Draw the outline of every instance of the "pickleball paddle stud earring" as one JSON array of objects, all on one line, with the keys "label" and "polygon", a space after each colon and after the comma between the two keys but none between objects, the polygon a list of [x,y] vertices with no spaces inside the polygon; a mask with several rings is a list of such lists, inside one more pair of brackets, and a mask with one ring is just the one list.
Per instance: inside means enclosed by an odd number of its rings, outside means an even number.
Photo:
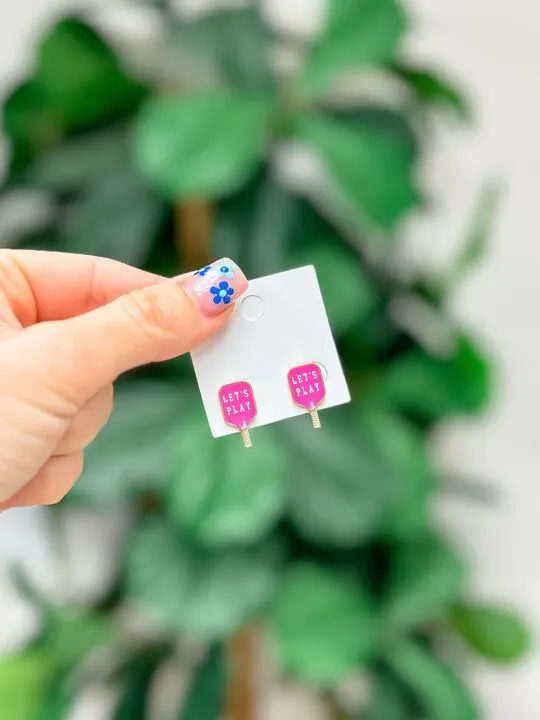
[{"label": "pickleball paddle stud earring", "polygon": [[295,404],[309,412],[315,429],[321,429],[321,424],[317,408],[321,405],[326,395],[326,390],[321,368],[318,364],[312,363],[305,365],[296,367],[291,369],[288,374],[288,383],[292,398]]},{"label": "pickleball paddle stud earring", "polygon": [[245,448],[251,448],[252,444],[248,427],[254,420],[257,414],[257,409],[252,386],[247,382],[241,381],[223,386],[219,391],[219,401],[224,421],[229,425],[235,428],[240,432]]}]

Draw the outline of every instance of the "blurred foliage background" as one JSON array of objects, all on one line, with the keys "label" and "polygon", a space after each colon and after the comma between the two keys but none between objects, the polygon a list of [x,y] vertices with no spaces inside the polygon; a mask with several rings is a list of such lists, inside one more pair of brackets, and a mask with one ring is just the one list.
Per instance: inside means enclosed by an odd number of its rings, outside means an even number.
[{"label": "blurred foliage background", "polygon": [[[63,505],[131,510],[121,570],[110,592],[93,606],[55,606],[18,575],[19,587],[42,612],[42,632],[32,644],[0,662],[0,717],[18,720],[62,720],[83,688],[97,680],[114,684],[119,694],[112,720],[155,720],[146,701],[161,667],[172,662],[189,682],[169,720],[253,720],[257,664],[269,662],[277,676],[314,688],[332,718],[344,720],[472,720],[483,715],[463,676],[473,650],[493,662],[515,662],[529,643],[523,622],[509,610],[478,604],[466,596],[467,564],[433,524],[431,502],[443,483],[430,456],[432,430],[452,416],[481,412],[492,390],[488,362],[473,340],[451,318],[447,301],[459,281],[481,256],[497,196],[487,187],[460,252],[441,277],[408,277],[395,262],[400,227],[407,214],[429,202],[417,185],[417,164],[428,147],[433,114],[448,113],[465,123],[471,119],[467,102],[453,86],[426,68],[408,67],[399,57],[408,24],[399,0],[329,0],[323,30],[315,40],[276,35],[265,23],[256,2],[188,18],[164,0],[151,3],[161,20],[162,42],[151,73],[140,75],[84,17],[67,17],[56,22],[37,43],[33,71],[3,101],[3,121],[12,151],[0,203],[12,203],[22,192],[41,199],[41,214],[15,227],[8,241],[21,247],[105,255],[168,276],[203,265],[211,258],[232,256],[252,278],[306,263],[314,263],[354,398],[350,406],[325,412],[319,435],[300,419],[258,430],[254,449],[245,453],[236,437],[215,441],[210,437],[188,357],[140,370],[118,381],[115,410],[107,428],[87,452],[84,475]],[[344,82],[372,76],[376,70],[378,101]],[[125,607],[135,608],[145,628],[136,632],[122,619]],[[344,681],[352,682],[357,692],[343,692]]]}]

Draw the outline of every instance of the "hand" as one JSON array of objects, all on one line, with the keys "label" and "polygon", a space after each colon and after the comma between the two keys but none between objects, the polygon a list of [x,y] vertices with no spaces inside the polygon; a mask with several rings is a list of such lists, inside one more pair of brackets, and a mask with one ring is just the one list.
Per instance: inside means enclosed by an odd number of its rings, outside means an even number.
[{"label": "hand", "polygon": [[[1,250],[0,255],[0,510],[16,506],[56,503],[63,498],[81,473],[83,466],[83,450],[95,437],[107,420],[112,409],[114,380],[123,372],[146,363],[170,359],[191,350],[221,328],[228,318],[234,301],[247,287],[247,281],[241,270],[228,260],[218,262],[197,274],[165,279],[107,259],[59,253]],[[229,286],[227,297],[220,298],[215,289],[226,272]]]}]

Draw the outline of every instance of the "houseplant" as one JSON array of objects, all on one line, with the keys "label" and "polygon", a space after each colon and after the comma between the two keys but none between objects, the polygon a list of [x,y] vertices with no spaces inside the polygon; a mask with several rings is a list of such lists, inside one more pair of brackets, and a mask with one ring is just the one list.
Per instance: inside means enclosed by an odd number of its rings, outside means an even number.
[{"label": "houseplant", "polygon": [[[429,507],[440,480],[431,461],[429,443],[433,430],[448,417],[481,412],[490,394],[490,373],[482,353],[449,315],[445,300],[483,244],[492,198],[487,195],[465,248],[443,276],[403,278],[391,261],[402,220],[425,201],[416,184],[415,166],[426,146],[434,106],[464,119],[468,107],[457,91],[431,72],[404,65],[398,51],[408,23],[397,0],[331,0],[318,38],[275,37],[255,4],[187,20],[166,2],[151,3],[162,22],[162,57],[151,78],[140,79],[86,19],[67,17],[54,24],[38,44],[34,71],[4,100],[3,117],[12,152],[4,193],[30,188],[45,193],[51,206],[42,223],[16,238],[22,246],[101,254],[169,276],[204,265],[210,257],[232,256],[252,277],[307,263],[315,264],[353,396],[352,405],[324,413],[324,431],[316,436],[298,420],[259,430],[254,450],[242,453],[236,439],[215,441],[210,437],[187,358],[137,371],[117,383],[116,409],[108,427],[87,453],[85,474],[64,503],[96,508],[128,507],[133,515],[117,582],[95,608],[55,608],[19,577],[22,588],[43,611],[43,631],[31,646],[3,663],[5,717],[65,718],[78,690],[97,670],[89,660],[95,651],[108,651],[107,673],[122,687],[114,718],[147,718],[146,697],[159,668],[174,655],[193,680],[177,711],[178,719],[253,718],[252,662],[269,648],[283,674],[314,687],[335,717],[381,720],[403,719],[468,720],[482,715],[470,691],[443,657],[439,640],[459,637],[493,661],[517,660],[528,644],[522,623],[512,613],[465,602],[466,563],[434,526]],[[379,86],[389,89],[384,102],[337,90],[342,77],[376,70]],[[119,610],[130,602],[150,621],[153,632],[133,639],[120,620]],[[358,673],[368,688],[357,704],[344,702],[340,682]],[[436,320],[437,334],[403,321],[403,311],[412,304]],[[294,61],[279,73],[269,52],[278,48]]]}]

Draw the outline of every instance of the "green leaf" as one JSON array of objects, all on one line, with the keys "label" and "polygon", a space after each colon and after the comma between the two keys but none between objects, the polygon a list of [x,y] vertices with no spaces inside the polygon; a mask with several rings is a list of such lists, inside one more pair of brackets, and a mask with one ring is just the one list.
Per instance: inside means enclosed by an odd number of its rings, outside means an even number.
[{"label": "green leaf", "polygon": [[[345,366],[351,369],[350,381],[353,395],[357,395],[357,390],[363,394],[369,386],[370,376],[364,370],[375,367],[381,363],[381,358],[392,352],[396,345],[401,339],[397,328],[393,324],[389,315],[387,298],[383,296],[379,300],[371,313],[357,326],[342,339],[340,348]],[[365,394],[362,401],[369,399]]]},{"label": "green leaf", "polygon": [[425,442],[411,425],[387,409],[373,404],[365,404],[360,411],[325,413],[323,419],[324,432],[314,441],[309,423],[302,423],[297,419],[283,426],[283,445],[288,448],[291,460],[290,499],[290,515],[299,532],[310,541],[338,546],[352,546],[379,533],[400,539],[411,539],[424,532],[427,524],[429,493],[434,484],[434,475],[427,454]]},{"label": "green leaf", "polygon": [[391,647],[387,655],[387,661],[394,671],[418,698],[419,702],[431,720],[476,720],[481,717],[475,702],[468,690],[458,679],[452,670],[438,661],[428,649],[412,641],[404,640]]},{"label": "green leaf", "polygon": [[516,614],[506,610],[487,606],[469,605],[457,605],[452,608],[450,617],[453,628],[461,635],[474,650],[490,661],[501,663],[511,663],[520,659],[530,650],[531,640],[529,631],[521,618]]},{"label": "green leaf", "polygon": [[274,83],[268,56],[269,34],[256,7],[246,7],[216,11],[190,21],[176,21],[169,29],[169,44],[180,67],[189,81],[193,82],[194,76],[199,83],[218,85],[229,83],[238,89],[250,91],[265,91],[271,88]]},{"label": "green leaf", "polygon": [[296,137],[306,143],[320,158],[325,175],[327,200],[319,198],[319,202],[329,205],[327,211],[353,227],[362,229],[373,225],[385,230],[391,230],[416,203],[417,195],[413,182],[413,156],[408,140],[394,133],[359,123],[355,125],[313,115],[305,115],[298,120],[295,130]]},{"label": "green leaf", "polygon": [[420,101],[427,104],[436,105],[449,108],[455,112],[459,117],[465,120],[470,119],[470,109],[466,100],[459,90],[433,71],[422,69],[414,69],[401,66],[396,66],[395,70],[402,80],[409,85]]},{"label": "green leaf", "polygon": [[136,123],[134,142],[135,157],[141,173],[162,192],[171,198],[198,197],[219,197],[233,192],[246,183],[254,172],[268,141],[273,112],[272,102],[265,98],[237,94],[223,89],[181,97],[157,98],[147,103]]},{"label": "green leaf", "polygon": [[0,717],[21,720],[35,720],[46,696],[49,685],[55,673],[55,668],[50,657],[46,652],[39,650],[28,650],[0,659]]},{"label": "green leaf", "polygon": [[485,255],[491,237],[496,216],[500,203],[500,188],[495,185],[487,185],[480,196],[469,233],[465,243],[458,252],[443,280],[444,289],[450,290],[463,280],[465,276],[473,270]]},{"label": "green leaf", "polygon": [[248,274],[258,276],[274,273],[282,270],[287,260],[287,252],[292,226],[298,215],[299,209],[299,201],[269,175],[264,178],[259,187],[254,205],[252,226],[250,235],[246,238],[248,247],[247,258]]},{"label": "green leaf", "polygon": [[429,459],[425,440],[412,424],[387,409],[366,404],[359,411],[359,428],[362,436],[378,451],[382,467],[386,470],[381,475],[394,490],[394,502],[390,508],[386,522],[386,535],[403,540],[411,539],[425,532],[428,525],[430,492],[435,487],[435,475]]},{"label": "green leaf", "polygon": [[102,176],[96,184],[86,189],[84,195],[71,207],[62,231],[68,251],[107,257],[138,267],[143,266],[147,261],[159,229],[165,215],[165,206],[142,182],[133,169],[128,166],[119,166]]},{"label": "green leaf", "polygon": [[250,276],[254,268],[250,267],[252,239],[256,222],[255,217],[259,200],[259,195],[265,183],[265,174],[257,173],[247,186],[230,196],[215,203],[215,218],[211,244],[212,248],[211,253],[212,257],[234,257]]},{"label": "green leaf", "polygon": [[283,444],[289,448],[291,461],[290,500],[290,515],[296,527],[305,538],[316,543],[347,547],[359,543],[376,534],[383,526],[386,512],[391,503],[393,489],[386,484],[379,458],[353,428],[354,420],[339,422],[339,416],[330,411],[323,416],[323,431],[315,439],[309,422],[299,418],[282,425]]},{"label": "green leaf", "polygon": [[210,553],[191,547],[161,521],[155,519],[138,530],[132,539],[127,568],[128,594],[159,624],[167,629],[184,632],[193,637],[206,640],[221,639],[240,627],[260,611],[269,600],[277,583],[279,560],[279,553],[274,545],[255,546],[247,550],[232,550]]},{"label": "green leaf", "polygon": [[299,257],[307,258],[313,238],[327,238],[335,232],[323,218],[303,198],[293,195],[274,178],[270,168],[262,167],[249,184],[240,191],[216,203],[215,226],[212,241],[212,255],[216,257],[235,257],[248,276],[260,276],[280,271],[292,263],[300,262]]},{"label": "green leaf", "polygon": [[216,257],[235,257],[248,276],[258,277],[280,271],[287,266],[289,245],[292,233],[299,216],[302,200],[286,191],[272,176],[270,172],[263,170],[257,174],[249,184],[239,192],[217,203],[211,254]]},{"label": "green leaf", "polygon": [[301,677],[323,685],[334,683],[369,658],[374,648],[376,625],[371,603],[360,586],[347,579],[316,566],[308,565],[297,565],[290,569],[284,580],[276,600],[270,612],[270,626],[282,666],[287,670]]},{"label": "green leaf", "polygon": [[90,611],[74,606],[59,606],[44,596],[42,591],[35,587],[21,566],[16,565],[11,568],[10,577],[21,597],[38,611],[41,617],[41,631],[33,647],[46,650],[51,666],[55,669],[56,677],[50,689],[56,699],[55,703],[62,705],[62,696],[66,701],[65,685],[71,671],[93,651],[109,648],[122,639],[121,629],[112,616],[96,611]]},{"label": "green leaf", "polygon": [[402,354],[389,364],[382,372],[380,377],[376,380],[372,391],[397,409],[425,422],[436,422],[447,416],[460,413],[473,414],[483,410],[491,390],[491,376],[486,361],[467,338],[463,337],[459,340],[455,353],[450,357],[435,357],[418,348]]},{"label": "green leaf", "polygon": [[271,431],[266,430],[259,433],[251,452],[242,452],[238,437],[234,436],[217,441],[210,436],[206,419],[201,419],[186,419],[185,424],[178,433],[173,469],[169,483],[167,508],[171,518],[179,528],[204,545],[215,546],[230,544],[242,544],[257,541],[267,534],[284,510],[287,498],[284,451]]},{"label": "green leaf", "polygon": [[359,720],[416,720],[417,716],[411,707],[411,703],[404,690],[392,676],[388,673],[383,673],[378,675],[374,683],[372,690],[368,708],[365,712],[361,714]]},{"label": "green leaf", "polygon": [[111,720],[147,720],[147,703],[152,682],[159,667],[169,654],[169,649],[164,646],[145,650],[131,659],[123,669],[124,685],[120,699]]},{"label": "green leaf", "polygon": [[342,335],[367,317],[374,307],[377,297],[377,290],[356,255],[345,248],[338,236],[325,238],[313,238],[310,247],[293,253],[293,264],[298,266],[311,264],[315,266],[326,309],[334,335]]},{"label": "green leaf", "polygon": [[4,100],[2,111],[3,128],[12,146],[11,172],[16,173],[23,169],[36,153],[49,146],[56,141],[58,136],[59,120],[57,112],[51,108],[43,91],[34,81],[26,81],[13,90],[9,96]]},{"label": "green leaf", "polygon": [[133,167],[129,152],[128,134],[124,129],[115,129],[78,137],[42,155],[26,173],[25,182],[51,192],[63,194],[74,198],[67,208],[61,230],[66,249],[72,252],[104,256],[136,266],[145,265],[165,212],[165,205],[144,185]]},{"label": "green leaf", "polygon": [[401,9],[396,0],[329,0],[328,14],[325,31],[308,55],[304,69],[300,77],[300,88],[305,92],[311,94],[326,90],[344,73],[358,68],[383,64],[392,59],[395,54],[399,41],[405,30],[405,20]]},{"label": "green leaf", "polygon": [[74,667],[92,651],[106,647],[117,640],[120,636],[119,630],[111,618],[105,615],[93,614],[81,615],[69,610],[57,611],[52,610],[48,614],[43,634],[40,641],[47,649],[58,667],[69,669]]},{"label": "green leaf", "polygon": [[38,712],[31,720],[65,720],[70,716],[70,712],[76,696],[76,682],[72,682],[72,677],[74,668],[70,667],[57,674],[48,685],[46,692]]},{"label": "green leaf", "polygon": [[92,28],[76,18],[65,18],[55,25],[41,42],[38,52],[35,82],[42,90],[51,106],[59,113],[63,123],[63,129],[86,126],[99,121],[129,116],[139,104],[146,92],[143,87],[126,76],[114,52]]},{"label": "green leaf", "polygon": [[195,397],[180,384],[138,380],[140,381],[120,384],[116,392],[115,405],[111,418],[96,440],[91,444],[85,453],[85,468],[82,476],[68,496],[70,500],[79,503],[107,507],[125,502],[142,490],[162,488],[169,474],[170,463],[177,435],[177,427],[182,421],[183,414]]},{"label": "green leaf", "polygon": [[40,154],[24,176],[25,183],[53,193],[79,193],[88,187],[97,185],[114,169],[126,165],[129,161],[129,152],[128,135],[124,129],[114,129],[85,134],[69,140],[60,145]]},{"label": "green leaf", "polygon": [[364,103],[359,106],[352,108],[342,108],[332,110],[329,116],[338,120],[344,125],[353,130],[359,125],[369,127],[373,130],[386,133],[397,138],[403,145],[407,147],[411,157],[416,157],[420,149],[418,134],[410,117],[403,113],[384,106],[371,103]]},{"label": "green leaf", "polygon": [[56,145],[66,132],[89,127],[97,123],[129,117],[140,104],[146,93],[144,88],[125,74],[114,52],[93,29],[76,18],[67,18],[54,25],[41,41],[35,62],[36,69],[33,75],[15,89],[4,103],[3,114],[4,129],[13,146],[12,172],[18,173],[40,152]]},{"label": "green leaf", "polygon": [[178,720],[214,720],[221,717],[227,689],[227,669],[222,645],[214,645],[210,649],[206,657],[197,669],[186,700]]},{"label": "green leaf", "polygon": [[465,569],[462,560],[437,537],[427,536],[422,539],[397,546],[393,553],[386,590],[386,598],[384,606],[387,628],[404,629],[418,625],[438,617],[447,605],[455,602],[460,595],[465,577]]}]

